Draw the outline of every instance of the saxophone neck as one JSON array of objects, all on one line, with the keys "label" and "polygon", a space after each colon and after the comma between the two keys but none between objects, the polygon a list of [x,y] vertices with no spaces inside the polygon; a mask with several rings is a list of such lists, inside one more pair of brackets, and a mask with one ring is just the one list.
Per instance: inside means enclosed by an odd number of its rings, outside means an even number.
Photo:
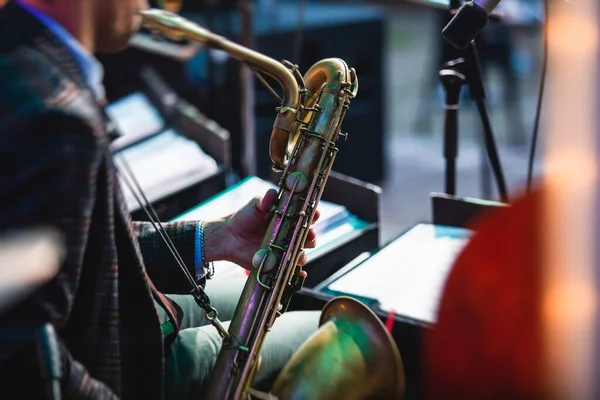
[{"label": "saxophone neck", "polygon": [[288,67],[278,61],[263,54],[238,44],[212,32],[205,28],[172,12],[159,9],[148,9],[139,12],[144,27],[173,40],[180,41],[185,39],[205,44],[208,47],[219,49],[227,53],[232,57],[243,62],[276,80],[283,90],[283,102],[282,107],[287,107],[297,109],[299,101],[299,86],[295,77]]},{"label": "saxophone neck", "polygon": [[[234,58],[267,75],[276,81],[281,86],[283,93],[281,106],[277,110],[277,114],[272,133],[272,137],[277,138],[277,143],[285,141],[294,127],[301,102],[300,89],[297,78],[289,67],[276,60],[258,52],[240,45],[214,33],[207,29],[174,13],[159,9],[148,9],[139,12],[143,26],[152,31],[173,40],[180,41],[185,39],[202,43],[209,47],[222,50]],[[279,144],[271,150],[271,158],[276,167],[282,167],[284,156]]]}]

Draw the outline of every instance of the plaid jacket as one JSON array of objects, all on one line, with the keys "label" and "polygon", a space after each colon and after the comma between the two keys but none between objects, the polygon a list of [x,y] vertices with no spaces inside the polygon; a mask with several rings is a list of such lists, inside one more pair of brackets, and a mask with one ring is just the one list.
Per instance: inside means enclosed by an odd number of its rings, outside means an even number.
[{"label": "plaid jacket", "polygon": [[[33,328],[48,321],[53,323],[60,337],[63,374],[62,390],[65,398],[103,399],[112,397],[154,399],[162,398],[163,384],[164,342],[153,298],[166,307],[178,329],[180,310],[160,293],[187,293],[190,289],[160,238],[144,223],[132,223],[119,188],[102,113],[70,54],[54,36],[25,11],[10,3],[0,10],[0,233],[32,226],[49,225],[60,229],[66,241],[67,255],[58,276],[17,307],[0,317],[0,384],[4,399],[8,393],[22,398],[39,398],[42,387],[35,347],[30,340]],[[193,274],[194,263],[196,222],[165,224],[167,231]]]}]

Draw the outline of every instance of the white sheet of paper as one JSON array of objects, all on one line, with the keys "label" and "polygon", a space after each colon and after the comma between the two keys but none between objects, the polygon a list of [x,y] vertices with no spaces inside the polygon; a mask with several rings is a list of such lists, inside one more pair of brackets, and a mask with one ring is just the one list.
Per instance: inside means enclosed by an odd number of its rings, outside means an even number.
[{"label": "white sheet of paper", "polygon": [[[184,188],[207,177],[212,175],[218,171],[218,165],[216,161],[202,150],[197,143],[171,130],[168,130],[155,136],[115,154],[115,162],[121,171],[121,174],[125,173],[121,160],[123,156],[148,199],[152,201],[162,194]],[[127,203],[130,209],[134,209],[138,204],[126,183],[122,182]]]},{"label": "white sheet of paper", "polygon": [[218,195],[218,198],[207,202],[200,206],[185,214],[181,219],[186,220],[205,220],[217,218],[230,214],[236,211],[254,197],[263,195],[271,188],[277,187],[273,184],[256,177],[251,177],[241,184]]},{"label": "white sheet of paper", "polygon": [[393,311],[397,314],[434,324],[442,290],[456,257],[469,240],[465,237],[436,236],[436,226],[426,224],[419,224],[330,285],[329,290],[379,300],[381,309],[387,312]]},{"label": "white sheet of paper", "polygon": [[141,140],[160,131],[164,125],[164,120],[156,108],[143,92],[136,92],[106,106],[106,111],[110,118],[117,126],[119,132],[122,136],[115,140],[112,145],[116,148],[121,148]]}]

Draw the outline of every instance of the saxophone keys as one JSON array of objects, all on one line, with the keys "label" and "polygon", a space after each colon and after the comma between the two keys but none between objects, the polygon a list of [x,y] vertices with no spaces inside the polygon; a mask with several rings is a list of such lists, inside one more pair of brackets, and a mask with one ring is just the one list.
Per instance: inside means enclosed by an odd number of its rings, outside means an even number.
[{"label": "saxophone keys", "polygon": [[301,172],[293,172],[288,175],[285,182],[287,189],[292,193],[296,193],[304,191],[306,189],[308,182],[306,175]]},{"label": "saxophone keys", "polygon": [[355,68],[351,68],[350,71],[350,82],[348,82],[350,85],[350,94],[352,98],[356,97],[358,93],[358,79],[357,74]]},{"label": "saxophone keys", "polygon": [[290,286],[291,291],[295,292],[300,290],[303,286],[307,275],[304,271],[300,270],[298,273],[294,274],[290,283],[291,288]]},{"label": "saxophone keys", "polygon": [[254,255],[252,261],[252,266],[259,272],[256,274],[260,275],[261,273],[268,272],[272,270],[276,267],[277,263],[277,259],[274,253],[268,249],[263,248],[258,250]]}]

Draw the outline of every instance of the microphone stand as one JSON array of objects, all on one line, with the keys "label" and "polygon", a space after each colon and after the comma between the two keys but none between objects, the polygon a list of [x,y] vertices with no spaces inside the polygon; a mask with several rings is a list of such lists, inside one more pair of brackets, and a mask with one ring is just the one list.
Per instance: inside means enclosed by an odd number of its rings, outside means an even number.
[{"label": "microphone stand", "polygon": [[[255,96],[254,78],[252,70],[242,62],[240,66],[241,94],[242,99],[241,103],[242,127],[241,125],[242,138],[241,142],[242,146],[242,154],[243,176],[256,175],[257,171],[256,148],[255,100]],[[241,34],[241,44],[252,49],[255,45],[255,40],[253,28],[254,6],[253,2],[246,0],[239,0],[237,1],[240,12]]]},{"label": "microphone stand", "polygon": [[[509,202],[504,177],[496,146],[490,121],[485,103],[485,91],[474,40],[462,52],[462,57],[446,63],[440,68],[440,76],[446,95],[444,154],[446,161],[446,194],[455,195],[455,176],[456,172],[455,161],[457,154],[458,120],[458,101],[463,84],[467,83],[472,100],[475,102],[483,126],[485,147],[494,174],[497,182],[499,195],[503,202]],[[451,0],[450,9],[455,10],[461,7],[460,0]]]},{"label": "microphone stand", "polygon": [[458,113],[460,96],[462,88],[466,81],[466,76],[460,72],[452,68],[456,62],[454,60],[444,64],[439,73],[446,95],[445,102],[444,143],[444,156],[446,161],[445,178],[445,193],[452,195],[456,195],[456,160],[458,153]]}]

